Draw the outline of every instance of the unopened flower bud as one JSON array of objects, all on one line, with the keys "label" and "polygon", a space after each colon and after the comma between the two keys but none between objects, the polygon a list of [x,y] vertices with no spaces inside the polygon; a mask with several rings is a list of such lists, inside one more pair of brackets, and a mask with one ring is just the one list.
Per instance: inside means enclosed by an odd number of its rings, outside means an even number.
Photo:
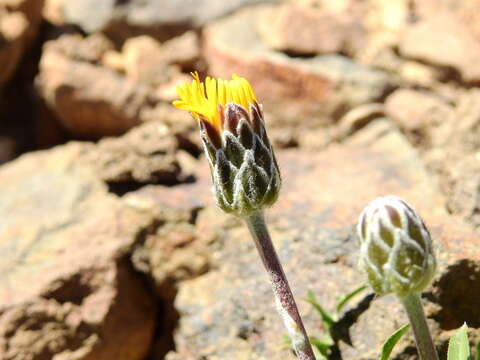
[{"label": "unopened flower bud", "polygon": [[256,99],[250,84],[246,79],[233,75],[232,80],[214,79],[207,77],[205,83],[201,82],[196,72],[192,83],[179,86],[177,90],[181,99],[172,104],[179,108],[189,110],[199,123],[201,136],[205,152],[211,169],[214,188],[214,193],[217,205],[226,212],[241,216],[247,216],[253,212],[272,205],[277,199],[281,184],[280,174],[273,150],[266,132],[261,105],[257,103]]},{"label": "unopened flower bud", "polygon": [[359,219],[357,230],[361,243],[360,264],[366,273],[371,286],[379,295],[393,292],[402,297],[414,292],[420,292],[430,283],[435,271],[436,263],[432,248],[432,244],[430,235],[422,220],[408,204],[396,196],[386,196],[373,201],[364,209]]}]

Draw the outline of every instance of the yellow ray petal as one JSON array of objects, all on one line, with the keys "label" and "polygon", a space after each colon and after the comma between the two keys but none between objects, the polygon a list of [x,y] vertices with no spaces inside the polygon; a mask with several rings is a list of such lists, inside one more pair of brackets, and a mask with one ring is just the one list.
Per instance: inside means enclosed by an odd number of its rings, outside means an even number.
[{"label": "yellow ray petal", "polygon": [[221,117],[219,111],[228,103],[233,102],[243,107],[248,111],[250,105],[256,101],[256,97],[250,84],[247,80],[234,74],[231,80],[218,79],[207,77],[205,83],[200,81],[199,73],[195,72],[191,74],[193,78],[191,84],[186,82],[176,87],[176,89],[180,99],[172,102],[173,106],[182,109],[190,111],[197,120],[200,116],[209,122],[220,132],[222,131]]}]

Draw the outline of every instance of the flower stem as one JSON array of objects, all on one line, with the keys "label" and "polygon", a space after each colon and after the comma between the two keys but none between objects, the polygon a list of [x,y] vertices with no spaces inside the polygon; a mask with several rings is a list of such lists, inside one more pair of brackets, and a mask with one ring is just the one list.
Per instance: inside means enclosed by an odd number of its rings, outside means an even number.
[{"label": "flower stem", "polygon": [[295,353],[300,360],[315,360],[314,354],[292,293],[267,229],[264,217],[262,211],[258,211],[245,218],[247,224],[263,263],[269,275],[277,306],[277,309],[281,316],[290,336]]},{"label": "flower stem", "polygon": [[405,308],[413,330],[415,339],[420,357],[423,360],[439,360],[438,355],[434,346],[432,339],[426,320],[419,294],[415,292],[400,298],[401,301]]}]

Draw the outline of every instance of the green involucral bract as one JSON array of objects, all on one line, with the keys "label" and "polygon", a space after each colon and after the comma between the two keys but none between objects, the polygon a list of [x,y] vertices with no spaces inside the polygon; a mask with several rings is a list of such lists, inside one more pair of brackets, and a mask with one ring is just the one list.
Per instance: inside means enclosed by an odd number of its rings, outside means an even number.
[{"label": "green involucral bract", "polygon": [[372,201],[361,214],[357,228],[357,232],[361,242],[360,264],[366,273],[371,286],[379,295],[393,292],[402,297],[414,292],[421,292],[430,282],[435,272],[436,264],[430,235],[422,220],[408,204],[399,198],[392,196],[387,196]]},{"label": "green involucral bract", "polygon": [[225,125],[220,135],[221,141],[216,145],[209,135],[208,123],[200,119],[202,140],[212,173],[214,193],[217,205],[226,212],[241,216],[247,216],[253,212],[271,206],[277,199],[281,185],[281,177],[272,147],[267,137],[261,109],[258,104],[252,104],[248,112],[238,104],[230,103],[225,106],[224,115]]}]

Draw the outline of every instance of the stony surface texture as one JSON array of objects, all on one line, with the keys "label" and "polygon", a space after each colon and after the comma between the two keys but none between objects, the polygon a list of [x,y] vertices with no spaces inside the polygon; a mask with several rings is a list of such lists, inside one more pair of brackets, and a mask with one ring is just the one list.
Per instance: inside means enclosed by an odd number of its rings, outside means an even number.
[{"label": "stony surface texture", "polygon": [[180,140],[167,125],[161,122],[152,121],[133,129],[122,137],[116,138],[108,138],[101,140],[98,144],[86,157],[87,161],[96,169],[98,177],[109,184],[118,186],[132,184],[162,183],[171,185],[187,181],[193,177],[196,159],[181,147]]},{"label": "stony surface texture", "polygon": [[442,141],[442,133],[447,133],[441,129],[447,121],[452,117],[454,108],[448,100],[436,94],[429,92],[406,89],[399,89],[386,98],[384,106],[386,115],[397,123],[399,127],[409,135],[409,139],[414,143],[425,148]]},{"label": "stony surface texture", "polygon": [[35,82],[40,95],[62,127],[73,136],[88,139],[97,139],[103,136],[118,136],[140,123],[152,120],[161,121],[174,128],[190,128],[195,124],[186,113],[173,108],[170,103],[176,96],[175,85],[191,78],[181,72],[184,67],[188,68],[195,65],[199,60],[199,46],[197,34],[188,32],[162,44],[148,36],[131,37],[119,51],[115,50],[113,43],[102,34],[95,34],[85,38],[77,34],[66,34],[45,44],[39,66],[39,73]]},{"label": "stony surface texture", "polygon": [[433,16],[410,26],[406,28],[400,39],[399,47],[401,54],[407,57],[421,60],[430,64],[441,66],[450,67],[458,71],[464,81],[469,82],[476,82],[480,81],[480,66],[477,60],[480,55],[480,42],[470,32],[467,26],[450,13],[445,13]]},{"label": "stony surface texture", "polygon": [[147,88],[107,68],[95,64],[98,58],[111,48],[111,44],[99,35],[84,40],[78,35],[65,35],[60,38],[44,45],[44,50],[40,64],[40,72],[37,80],[38,88],[43,97],[66,129],[77,136],[86,137],[96,137],[108,135],[119,135],[140,122],[139,113],[141,108],[147,101]]},{"label": "stony surface texture", "polygon": [[336,16],[336,14],[321,8],[292,3],[283,4],[268,11],[259,19],[258,30],[263,40],[274,49],[296,55],[311,55],[329,53],[343,53],[351,54],[363,46],[364,30],[362,24],[355,19],[344,16]]},{"label": "stony surface texture", "polygon": [[[333,307],[334,297],[353,289],[365,280],[357,268],[355,254],[357,246],[352,229],[360,210],[374,197],[394,193],[411,202],[424,217],[435,238],[441,273],[445,274],[446,268],[449,264],[453,267],[464,259],[479,260],[478,245],[480,238],[458,219],[448,216],[443,206],[443,200],[414,150],[409,146],[404,137],[384,122],[374,122],[363,130],[343,147],[333,147],[318,155],[295,152],[280,153],[279,159],[283,172],[285,187],[277,205],[268,212],[273,237],[295,292],[301,298],[309,288],[313,290],[322,304],[329,308]],[[268,282],[248,233],[239,221],[226,217],[216,235],[217,243],[212,254],[213,269],[205,275],[181,284],[176,305],[181,314],[180,326],[176,335],[177,352],[168,354],[167,359],[283,359],[290,358],[282,343],[283,328],[274,308]],[[405,320],[397,302],[390,296],[374,300],[366,293],[343,317],[343,328],[338,345],[343,357],[351,359],[373,359],[387,336]],[[215,208],[200,212],[196,226],[201,229],[216,227],[222,223]],[[300,301],[300,307],[312,335],[322,331],[318,318],[309,306]],[[444,292],[449,282],[440,280],[434,291]],[[412,342],[406,341],[397,350],[405,350]],[[471,312],[475,304],[465,299]],[[195,184],[192,189],[198,193],[200,184]],[[348,333],[352,346],[346,345]],[[441,302],[434,294],[433,303]],[[465,318],[469,312],[458,312]],[[433,324],[437,332],[442,328]],[[204,201],[210,202],[205,194]]]},{"label": "stony surface texture", "polygon": [[14,73],[25,52],[36,36],[38,31],[42,16],[41,12],[43,4],[43,0],[24,0],[20,1],[0,1],[0,89],[4,86]]},{"label": "stony surface texture", "polygon": [[65,1],[62,6],[66,22],[78,25],[88,33],[99,31],[106,31],[116,38],[122,39],[137,32],[149,33],[157,37],[161,38],[170,33],[174,33],[180,29],[199,27],[216,18],[223,16],[250,4],[275,1],[255,0],[233,0],[226,3],[222,0],[201,0],[196,2],[194,7],[189,0],[146,1],[130,0],[121,2],[110,0],[102,1],[102,6],[96,6],[97,2],[93,0],[77,2]]},{"label": "stony surface texture", "polygon": [[[306,59],[291,58],[282,53],[271,50],[261,39],[255,29],[260,18],[270,11],[271,7],[256,7],[235,14],[227,19],[219,21],[207,27],[204,34],[204,55],[208,63],[211,75],[229,77],[232,72],[237,73],[250,79],[258,95],[272,114],[272,118],[276,121],[314,126],[320,123],[331,122],[333,118],[339,117],[352,107],[382,98],[394,84],[385,73],[365,67],[345,57],[334,55],[318,56]],[[238,34],[233,42],[231,34]]]},{"label": "stony surface texture", "polygon": [[480,93],[477,89],[466,92],[460,97],[457,104],[439,127],[431,130],[433,146],[425,154],[426,161],[433,171],[440,175],[442,189],[447,196],[447,206],[450,211],[461,216],[478,228],[480,223],[478,212],[480,205],[478,194],[479,184],[478,171],[480,167],[478,152],[480,145],[478,134],[480,127],[480,108],[478,104],[480,97]]},{"label": "stony surface texture", "polygon": [[1,169],[2,199],[0,206],[0,247],[3,258],[0,274],[0,357],[5,360],[76,359],[120,359],[125,360],[144,359],[150,348],[154,330],[155,307],[153,299],[139,275],[133,271],[127,254],[153,222],[152,216],[125,204],[109,193],[92,168],[78,161],[90,146],[73,143],[53,150],[25,156]]},{"label": "stony surface texture", "polygon": [[398,125],[407,130],[413,131],[434,126],[438,126],[451,114],[452,108],[445,100],[431,93],[424,92],[406,89],[400,89],[391,94],[385,101],[385,114],[396,121]]},{"label": "stony surface texture", "polygon": [[[347,292],[364,280],[356,265],[356,243],[351,233],[359,211],[374,197],[393,192],[409,200],[425,218],[438,246],[440,272],[424,299],[437,342],[444,353],[449,335],[467,319],[473,345],[479,336],[480,273],[479,269],[480,191],[480,110],[478,57],[480,38],[478,0],[350,0],[326,1],[314,0],[88,1],[45,0],[43,22],[39,28],[42,1],[0,0],[0,88],[0,162],[8,162],[0,168],[0,317],[0,358],[11,360],[165,359],[171,360],[288,359],[291,354],[282,346],[284,329],[274,309],[268,282],[246,231],[238,220],[223,215],[213,207],[209,169],[202,160],[197,125],[188,113],[173,108],[170,103],[177,98],[175,86],[191,79],[190,72],[229,78],[233,72],[248,78],[264,106],[267,125],[283,169],[284,187],[278,205],[268,212],[272,233],[295,291],[301,298],[310,287],[325,307],[332,308],[335,295]],[[366,291],[347,308],[335,329],[337,344],[333,358],[372,360],[378,358],[378,349],[388,334],[406,320],[394,297],[375,298]],[[312,336],[324,331],[312,308],[300,300]],[[412,338],[407,336],[396,350],[395,359],[416,359]],[[98,143],[71,143],[52,150],[28,154],[8,164],[19,153],[70,141],[74,137]]]}]

